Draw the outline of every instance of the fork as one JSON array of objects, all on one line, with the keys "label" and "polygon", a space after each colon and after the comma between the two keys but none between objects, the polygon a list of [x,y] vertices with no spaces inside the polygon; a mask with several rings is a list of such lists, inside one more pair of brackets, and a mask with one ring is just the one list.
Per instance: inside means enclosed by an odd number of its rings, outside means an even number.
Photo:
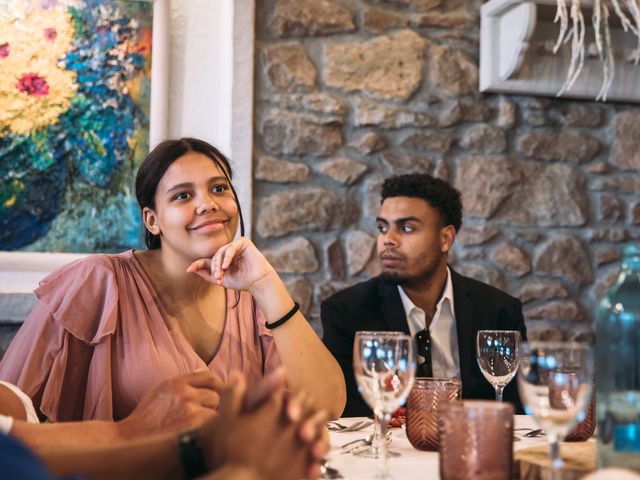
[{"label": "fork", "polygon": [[368,427],[373,424],[373,420],[361,420],[363,421],[358,421],[348,426],[338,422],[334,421],[328,422],[327,427],[330,431],[339,432],[354,432]]}]

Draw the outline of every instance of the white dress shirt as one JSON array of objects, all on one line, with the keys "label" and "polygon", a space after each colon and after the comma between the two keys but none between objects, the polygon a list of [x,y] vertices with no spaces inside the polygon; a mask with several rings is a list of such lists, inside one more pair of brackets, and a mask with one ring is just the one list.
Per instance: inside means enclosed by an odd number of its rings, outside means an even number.
[{"label": "white dress shirt", "polygon": [[[444,290],[441,298],[438,302],[435,313],[429,328],[431,339],[431,352],[433,372],[433,377],[444,378],[460,378],[460,366],[453,291],[450,271],[447,266],[447,277]],[[407,319],[408,326],[412,336],[426,327],[426,319],[425,312],[411,301],[402,288],[397,286]],[[423,357],[418,357],[419,362],[423,361]]]}]

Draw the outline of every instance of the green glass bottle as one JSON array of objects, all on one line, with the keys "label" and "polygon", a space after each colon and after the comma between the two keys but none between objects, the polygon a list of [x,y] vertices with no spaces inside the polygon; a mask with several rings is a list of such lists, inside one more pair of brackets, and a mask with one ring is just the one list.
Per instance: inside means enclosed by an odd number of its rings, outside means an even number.
[{"label": "green glass bottle", "polygon": [[630,245],[624,248],[621,271],[617,280],[604,296],[598,305],[595,330],[596,342],[596,386],[597,398],[596,403],[598,427],[597,450],[597,459],[599,468],[613,467],[626,468],[640,472],[640,246]]}]

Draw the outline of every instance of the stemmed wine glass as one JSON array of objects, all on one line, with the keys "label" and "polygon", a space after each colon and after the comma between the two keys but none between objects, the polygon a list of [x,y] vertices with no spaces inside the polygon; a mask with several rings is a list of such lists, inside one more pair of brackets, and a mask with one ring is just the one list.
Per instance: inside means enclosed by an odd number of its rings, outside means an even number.
[{"label": "stemmed wine glass", "polygon": [[387,426],[392,413],[403,403],[410,391],[414,381],[416,364],[413,337],[396,332],[357,332],[355,338],[353,359],[354,373],[359,390],[367,404],[373,409],[379,432],[378,442],[374,447],[382,461],[381,469],[375,478],[384,479],[391,478],[388,467],[387,458],[387,444],[386,440]]},{"label": "stemmed wine glass", "polygon": [[484,376],[494,388],[496,393],[496,401],[501,402],[505,386],[512,380],[516,373],[518,366],[519,359],[518,354],[520,342],[520,332],[513,330],[479,330],[477,334],[477,360],[481,371]]},{"label": "stemmed wine glass", "polygon": [[530,342],[521,346],[520,371],[518,377],[518,386],[521,399],[527,413],[532,415],[538,424],[547,433],[551,464],[551,480],[559,480],[562,463],[559,450],[559,440],[565,437],[577,423],[584,418],[585,410],[590,398],[593,371],[592,350],[588,344],[572,342]]}]

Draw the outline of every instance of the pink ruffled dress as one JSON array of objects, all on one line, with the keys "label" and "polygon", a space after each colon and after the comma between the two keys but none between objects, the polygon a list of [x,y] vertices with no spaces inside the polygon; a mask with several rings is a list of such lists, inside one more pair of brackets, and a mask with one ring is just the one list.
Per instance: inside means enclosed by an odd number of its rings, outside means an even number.
[{"label": "pink ruffled dress", "polygon": [[264,328],[264,319],[250,294],[236,291],[227,290],[227,317],[219,349],[208,366],[196,353],[178,328],[173,327],[150,281],[131,250],[117,255],[98,254],[72,263],[47,276],[35,291],[39,301],[15,337],[0,364],[0,379],[15,384],[32,398],[37,408],[52,421],[87,420],[117,420],[128,416],[146,392],[166,379],[207,367],[226,383],[231,372],[241,371],[250,384],[281,364],[270,330]]}]

